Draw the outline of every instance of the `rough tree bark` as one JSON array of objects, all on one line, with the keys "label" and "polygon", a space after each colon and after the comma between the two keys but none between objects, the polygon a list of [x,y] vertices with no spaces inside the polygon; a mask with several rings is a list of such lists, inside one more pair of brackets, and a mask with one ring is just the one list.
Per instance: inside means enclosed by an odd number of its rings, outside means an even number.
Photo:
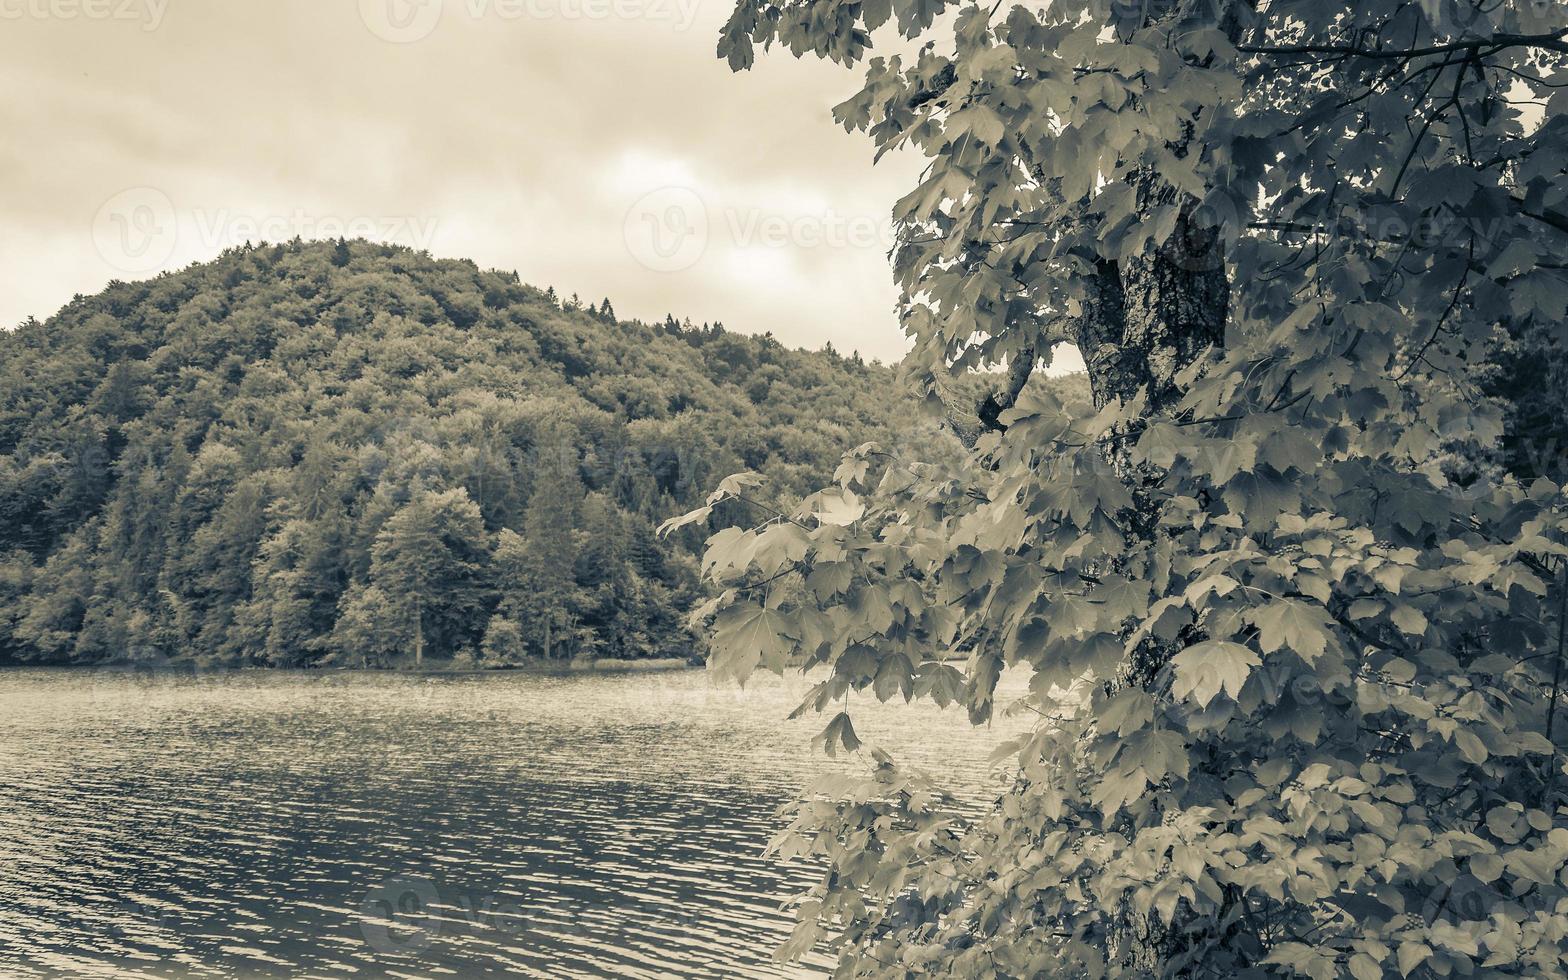
[{"label": "rough tree bark", "polygon": [[1210,232],[1191,228],[1192,216],[1184,214],[1170,242],[1118,265],[1101,260],[1089,286],[1093,299],[1075,326],[1097,408],[1116,398],[1126,401],[1146,391],[1149,413],[1163,410],[1182,396],[1176,377],[1209,347],[1222,346],[1230,296],[1218,244]]}]

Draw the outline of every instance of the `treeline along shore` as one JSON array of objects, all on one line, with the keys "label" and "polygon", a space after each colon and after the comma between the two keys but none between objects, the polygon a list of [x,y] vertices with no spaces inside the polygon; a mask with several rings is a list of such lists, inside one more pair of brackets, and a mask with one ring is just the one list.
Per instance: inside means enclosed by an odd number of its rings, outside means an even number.
[{"label": "treeline along shore", "polygon": [[809,352],[704,324],[618,320],[608,300],[590,304],[522,284],[517,276],[371,242],[298,242],[233,249],[209,263],[74,300],[52,318],[0,333],[0,662],[84,665],[129,660],[277,666],[504,666],[573,661],[687,661],[702,657],[702,643],[685,622],[699,591],[696,563],[705,528],[658,538],[656,524],[700,501],[726,473],[758,469],[776,486],[803,495],[827,483],[843,449],[907,425],[913,404],[888,368],[828,350]]}]

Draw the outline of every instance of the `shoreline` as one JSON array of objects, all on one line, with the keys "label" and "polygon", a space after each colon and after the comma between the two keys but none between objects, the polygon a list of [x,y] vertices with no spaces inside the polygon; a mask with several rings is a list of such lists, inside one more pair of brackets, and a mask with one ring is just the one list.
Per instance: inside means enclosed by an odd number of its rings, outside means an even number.
[{"label": "shoreline", "polygon": [[470,676],[521,674],[538,675],[617,673],[647,673],[705,669],[702,663],[680,658],[662,658],[643,660],[604,658],[591,661],[541,661],[490,667],[450,667],[437,664],[417,667],[406,665],[379,667],[319,666],[274,667],[258,665],[205,665],[190,661],[143,662],[125,660],[87,664],[11,663],[0,664],[0,673],[16,670],[43,670],[69,672],[104,672],[130,675],[166,673],[175,674],[230,673],[298,673],[328,675],[355,674],[381,675]]}]

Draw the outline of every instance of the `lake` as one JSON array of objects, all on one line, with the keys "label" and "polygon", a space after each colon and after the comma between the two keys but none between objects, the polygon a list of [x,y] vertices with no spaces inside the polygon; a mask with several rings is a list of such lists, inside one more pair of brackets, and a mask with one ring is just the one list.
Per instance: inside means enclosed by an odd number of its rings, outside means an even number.
[{"label": "lake", "polygon": [[[761,854],[781,823],[774,810],[815,772],[863,762],[821,758],[807,744],[826,719],[785,720],[808,685],[800,679],[759,678],[743,690],[714,682],[704,673],[414,675],[394,673],[15,669],[0,671],[0,977],[767,977],[820,975],[827,960],[783,967],[770,960],[793,920],[780,901],[811,876],[809,866],[781,867]],[[1009,719],[975,730],[959,711],[863,701],[851,710],[860,736],[978,801],[1004,778],[986,765],[991,748],[1026,724]]]}]

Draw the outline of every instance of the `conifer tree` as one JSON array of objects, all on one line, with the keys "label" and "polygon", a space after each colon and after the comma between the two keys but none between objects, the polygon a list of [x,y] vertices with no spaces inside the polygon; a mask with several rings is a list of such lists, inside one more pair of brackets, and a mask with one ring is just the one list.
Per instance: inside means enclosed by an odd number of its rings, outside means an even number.
[{"label": "conifer tree", "polygon": [[[540,464],[525,513],[522,579],[517,586],[519,617],[531,642],[547,660],[558,655],[575,627],[574,602],[578,543],[574,528],[583,490],[575,459],[557,451],[540,454]],[[562,440],[547,437],[543,444],[554,447],[566,446]]]}]

